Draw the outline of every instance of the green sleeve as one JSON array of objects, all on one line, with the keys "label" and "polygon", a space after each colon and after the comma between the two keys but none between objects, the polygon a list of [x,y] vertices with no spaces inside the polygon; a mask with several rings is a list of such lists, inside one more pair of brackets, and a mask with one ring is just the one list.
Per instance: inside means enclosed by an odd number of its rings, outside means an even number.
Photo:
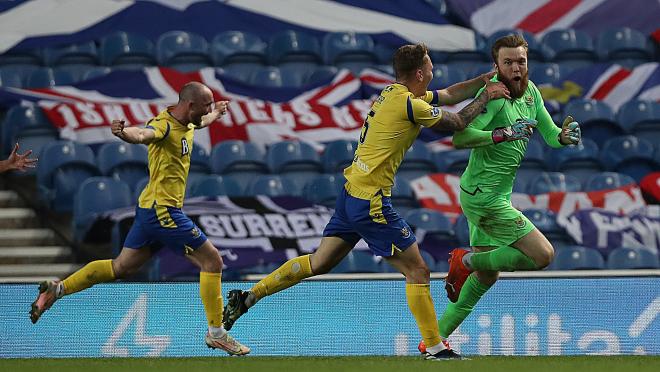
[{"label": "green sleeve", "polygon": [[557,148],[564,147],[559,141],[559,135],[561,130],[554,122],[544,105],[543,100],[538,90],[534,85],[536,97],[537,112],[536,119],[538,123],[537,128],[546,142],[550,147]]},{"label": "green sleeve", "polygon": [[458,149],[481,147],[484,146],[491,145],[494,143],[492,139],[492,132],[474,128],[472,126],[468,126],[467,128],[462,131],[455,133],[452,140],[454,147]]}]

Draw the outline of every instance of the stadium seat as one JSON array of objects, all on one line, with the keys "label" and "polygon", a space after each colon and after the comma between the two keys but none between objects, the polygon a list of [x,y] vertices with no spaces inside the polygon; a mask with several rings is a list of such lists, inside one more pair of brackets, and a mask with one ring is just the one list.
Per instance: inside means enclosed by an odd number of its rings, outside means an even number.
[{"label": "stadium seat", "polygon": [[636,183],[633,178],[624,174],[613,172],[601,172],[593,175],[586,181],[584,191],[591,191],[606,190],[613,189],[625,186],[631,184]]},{"label": "stadium seat", "polygon": [[247,64],[265,65],[267,61],[266,54],[267,44],[258,36],[249,32],[239,31],[226,31],[218,34],[213,38],[211,45],[211,54],[216,65],[223,66],[234,64]]},{"label": "stadium seat", "polygon": [[441,64],[436,64],[438,65],[434,65],[433,72],[434,76],[429,85],[428,90],[434,90],[443,89],[448,87],[456,83],[461,82],[466,80],[466,74],[461,70],[452,66],[445,65]]},{"label": "stadium seat", "polygon": [[660,269],[660,263],[657,252],[647,248],[627,248],[621,247],[613,250],[608,254],[607,261],[607,269]]},{"label": "stadium seat", "polygon": [[356,250],[354,249],[348,253],[341,262],[331,270],[331,273],[377,273],[381,271],[374,255],[370,251],[362,250]]},{"label": "stadium seat", "polygon": [[196,182],[191,192],[187,197],[196,197],[205,196],[209,197],[226,196],[233,197],[242,196],[243,192],[239,184],[230,176],[211,175],[207,175],[199,178]]},{"label": "stadium seat", "polygon": [[617,123],[611,108],[604,102],[591,99],[577,99],[568,103],[564,108],[564,117],[571,115],[574,119],[580,123],[583,137],[591,139],[600,147],[610,138],[624,134],[623,128]]},{"label": "stadium seat", "polygon": [[447,65],[462,69],[466,74],[477,66],[481,65],[484,63],[492,63],[490,55],[490,50],[486,46],[486,42],[483,36],[475,32],[474,34],[476,46],[474,50],[457,50],[439,55],[436,53],[431,53],[432,60],[435,64],[441,62]]},{"label": "stadium seat", "polygon": [[260,175],[253,179],[248,189],[248,195],[263,195],[271,197],[282,196],[295,196],[297,195],[291,192],[294,191],[296,187],[289,179],[276,175]]},{"label": "stadium seat", "polygon": [[31,104],[25,105],[17,105],[13,106],[8,110],[2,123],[2,150],[4,154],[8,154],[12,149],[17,137],[23,137],[35,135],[57,135],[57,130],[50,122],[44,114],[42,110],[39,106]]},{"label": "stadium seat", "polygon": [[653,51],[648,38],[642,32],[626,27],[603,30],[597,37],[596,49],[601,58],[610,62],[620,64],[628,68],[632,68],[642,63],[654,61]]},{"label": "stadium seat", "polygon": [[436,164],[434,163],[431,151],[427,148],[425,143],[421,141],[415,141],[407,151],[402,162],[399,167],[397,172],[397,176],[406,180],[410,181],[428,174],[436,173],[438,170]]},{"label": "stadium seat", "polygon": [[8,65],[0,67],[0,71],[2,71],[2,76],[14,76],[13,81],[17,78],[21,81],[21,87],[26,87],[27,81],[29,76],[35,71],[42,67],[31,65]]},{"label": "stadium seat", "polygon": [[531,182],[528,186],[528,193],[533,194],[540,194],[552,192],[577,192],[581,191],[581,185],[579,180],[573,177],[564,175],[563,173],[557,172],[542,172],[537,179],[531,181]]},{"label": "stadium seat", "polygon": [[426,236],[435,236],[441,239],[454,239],[454,231],[449,219],[439,212],[431,209],[423,208],[414,209],[407,212],[404,219],[415,229],[415,234],[419,236],[419,230],[423,230]]},{"label": "stadium seat", "polygon": [[149,177],[147,176],[138,181],[135,186],[133,193],[133,198],[136,203],[138,199],[144,189],[147,185],[149,181]]},{"label": "stadium seat", "polygon": [[551,170],[558,171],[570,176],[577,178],[584,185],[588,178],[603,171],[604,169],[600,162],[599,150],[595,142],[587,138],[582,138],[580,144],[573,146],[567,146],[557,149],[553,149],[548,152],[548,163],[552,165]]},{"label": "stadium seat", "polygon": [[103,64],[109,66],[131,66],[135,67],[152,66],[157,64],[154,44],[148,39],[140,35],[119,31],[101,39],[100,44],[100,53]]},{"label": "stadium seat", "polygon": [[211,173],[210,161],[210,157],[204,148],[200,145],[194,145],[191,154],[191,162],[190,166],[189,173],[193,172],[196,173],[202,173],[206,174]]},{"label": "stadium seat", "polygon": [[[391,66],[393,61],[393,56],[397,49],[398,48],[389,44],[380,43],[376,43],[374,47],[374,52],[377,57],[379,64]],[[440,61],[433,60],[434,63],[440,63]]]},{"label": "stadium seat", "polygon": [[561,80],[568,75],[568,70],[562,65],[555,63],[539,63],[533,65],[530,69],[529,73],[529,77],[536,85],[540,85],[545,84],[551,85],[555,84]]},{"label": "stadium seat", "polygon": [[56,70],[65,71],[73,76],[74,82],[75,83],[81,82],[90,79],[106,75],[111,72],[111,68],[103,66],[76,65],[75,65],[64,65],[56,68]]},{"label": "stadium seat", "polygon": [[6,51],[0,55],[0,66],[19,65],[41,66],[44,64],[43,57],[42,53],[40,49],[19,49],[13,48]]},{"label": "stadium seat", "polygon": [[344,62],[363,62],[375,64],[379,61],[374,51],[374,43],[372,39],[368,34],[364,34],[352,32],[329,32],[324,36],[322,45],[324,57],[326,64],[335,65]]},{"label": "stadium seat", "polygon": [[487,50],[490,51],[490,49],[497,39],[508,35],[517,34],[521,34],[524,38],[528,44],[528,60],[533,61],[542,62],[544,59],[542,48],[540,44],[532,33],[527,31],[516,29],[502,29],[495,32],[489,36],[486,42]]},{"label": "stadium seat", "polygon": [[267,165],[264,160],[264,154],[254,143],[235,140],[223,141],[213,147],[210,162],[212,172],[216,174],[228,175],[232,175],[239,183],[243,190],[246,190],[249,183],[255,176],[269,173]]},{"label": "stadium seat", "polygon": [[321,156],[321,161],[324,171],[328,173],[340,172],[352,164],[355,151],[357,147],[357,141],[340,140],[336,140],[326,144],[325,148]]},{"label": "stadium seat", "polygon": [[265,87],[299,87],[303,86],[305,75],[295,73],[295,70],[287,69],[281,69],[278,67],[268,66],[258,68],[254,71],[250,79],[250,83],[254,86]]},{"label": "stadium seat", "polygon": [[156,45],[156,52],[159,65],[180,69],[182,71],[190,71],[213,65],[209,53],[209,47],[207,41],[201,36],[197,34],[184,31],[170,31],[161,35],[158,39]]},{"label": "stadium seat", "polygon": [[542,40],[542,47],[547,59],[556,62],[560,62],[564,65],[569,65],[573,69],[585,67],[597,61],[598,57],[591,37],[584,31],[573,29],[561,29],[559,30],[552,30],[545,34]]},{"label": "stadium seat", "polygon": [[317,176],[305,185],[303,192],[304,197],[309,201],[332,208],[334,207],[337,198],[345,181],[343,176],[341,176],[330,174],[322,174]]},{"label": "stadium seat", "polygon": [[464,214],[459,215],[454,223],[453,230],[454,228],[454,234],[458,241],[460,247],[470,247],[470,237],[468,221]]},{"label": "stadium seat", "polygon": [[83,181],[75,194],[72,220],[73,226],[73,235],[74,241],[79,242],[88,241],[87,237],[98,242],[98,239],[94,239],[94,234],[87,236],[98,215],[103,212],[109,211],[114,209],[131,206],[133,203],[131,191],[128,186],[124,182],[108,177],[90,177]]},{"label": "stadium seat", "polygon": [[270,145],[267,152],[266,157],[270,170],[274,173],[284,173],[298,171],[312,171],[320,173],[322,169],[319,156],[312,146],[304,142],[296,141],[281,141]]},{"label": "stadium seat", "polygon": [[20,88],[24,85],[20,75],[12,73],[4,69],[0,68],[0,88],[6,88],[11,87],[16,88]]},{"label": "stadium seat", "polygon": [[60,212],[71,212],[73,203],[73,198],[82,181],[90,177],[100,175],[94,160],[94,155],[91,149],[86,145],[68,141],[55,141],[44,146],[41,151],[37,168],[37,183],[41,199],[48,207]]},{"label": "stadium seat", "polygon": [[25,88],[49,88],[55,86],[59,86],[72,85],[75,81],[74,77],[68,71],[57,70],[47,67],[43,67],[34,71],[29,75],[25,84]]},{"label": "stadium seat", "polygon": [[648,101],[631,100],[622,105],[617,112],[617,121],[622,124],[627,131],[638,137],[643,138],[653,143],[660,143],[660,103],[656,102]]},{"label": "stadium seat", "polygon": [[331,66],[318,66],[315,70],[311,72],[311,74],[307,77],[306,84],[329,83],[334,78],[338,71],[337,67]]},{"label": "stadium seat", "polygon": [[567,246],[556,249],[554,260],[549,268],[555,270],[581,270],[604,269],[605,265],[604,259],[600,252],[594,249],[580,246]]},{"label": "stadium seat", "polygon": [[292,30],[286,30],[275,34],[271,37],[268,46],[269,57],[270,63],[276,65],[284,63],[298,63],[303,62],[307,63],[322,64],[321,47],[319,40],[315,37],[306,33]]},{"label": "stadium seat", "polygon": [[48,66],[72,65],[99,65],[99,58],[97,49],[95,43],[92,41],[52,48],[46,48],[43,50],[44,58]]},{"label": "stadium seat", "polygon": [[574,243],[572,239],[567,235],[564,229],[557,222],[557,218],[554,212],[544,209],[527,209],[522,212],[545,236],[554,246],[566,246]]},{"label": "stadium seat", "polygon": [[654,149],[652,144],[644,139],[629,135],[612,138],[603,145],[601,153],[601,161],[607,169],[628,175],[638,182],[647,174],[658,169],[658,165],[653,156]]},{"label": "stadium seat", "polygon": [[134,191],[138,182],[146,176],[149,176],[147,147],[142,145],[132,145],[117,141],[104,143],[98,150],[97,162],[98,167],[102,174],[123,181]]},{"label": "stadium seat", "polygon": [[[43,147],[59,139],[59,134],[55,133],[50,134],[32,135],[21,137],[17,137],[15,141],[20,144],[21,153],[26,149],[32,150],[35,157],[39,158],[41,163],[40,153]],[[18,173],[18,175],[27,176],[36,176],[36,169],[32,168],[24,172]]]},{"label": "stadium seat", "polygon": [[225,77],[236,80],[246,83],[250,83],[253,75],[261,66],[249,64],[236,64],[223,67],[221,74]]},{"label": "stadium seat", "polygon": [[459,150],[441,151],[433,153],[433,158],[439,172],[455,174],[460,176],[468,165],[471,149],[461,149]]},{"label": "stadium seat", "polygon": [[395,177],[393,186],[391,192],[391,199],[394,209],[398,212],[400,216],[405,216],[409,211],[420,207],[415,196],[413,189],[408,181],[399,177]]}]

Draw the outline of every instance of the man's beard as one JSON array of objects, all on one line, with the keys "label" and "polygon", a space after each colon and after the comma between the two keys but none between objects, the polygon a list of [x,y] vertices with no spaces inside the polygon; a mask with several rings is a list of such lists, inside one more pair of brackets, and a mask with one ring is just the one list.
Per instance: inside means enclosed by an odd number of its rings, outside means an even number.
[{"label": "man's beard", "polygon": [[528,73],[525,73],[518,81],[511,79],[506,78],[503,76],[499,76],[499,80],[506,86],[509,91],[510,95],[512,99],[517,99],[521,97],[527,89],[529,80],[528,79]]}]

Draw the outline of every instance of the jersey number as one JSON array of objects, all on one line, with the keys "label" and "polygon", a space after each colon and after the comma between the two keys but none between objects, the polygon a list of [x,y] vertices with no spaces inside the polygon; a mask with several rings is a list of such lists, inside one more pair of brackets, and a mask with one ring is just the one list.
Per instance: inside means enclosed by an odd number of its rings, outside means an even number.
[{"label": "jersey number", "polygon": [[369,128],[369,124],[367,120],[365,118],[365,121],[360,135],[359,142],[360,144],[364,143]]}]

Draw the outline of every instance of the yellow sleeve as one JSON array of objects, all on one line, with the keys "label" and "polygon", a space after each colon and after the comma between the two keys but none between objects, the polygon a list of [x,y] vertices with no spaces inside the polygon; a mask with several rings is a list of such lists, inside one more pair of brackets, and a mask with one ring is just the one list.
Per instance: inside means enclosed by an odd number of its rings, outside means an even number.
[{"label": "yellow sleeve", "polygon": [[170,131],[170,124],[165,120],[159,120],[153,119],[146,123],[145,127],[154,130],[155,134],[155,141],[161,140],[167,137]]},{"label": "yellow sleeve", "polygon": [[407,102],[407,108],[406,110],[408,118],[412,123],[421,125],[427,127],[431,127],[437,123],[442,116],[442,111],[440,108],[432,106],[424,100],[408,97]]},{"label": "yellow sleeve", "polygon": [[436,90],[432,90],[434,91],[426,91],[425,95],[419,98],[426,102],[432,105],[438,105],[439,101],[438,91]]}]

